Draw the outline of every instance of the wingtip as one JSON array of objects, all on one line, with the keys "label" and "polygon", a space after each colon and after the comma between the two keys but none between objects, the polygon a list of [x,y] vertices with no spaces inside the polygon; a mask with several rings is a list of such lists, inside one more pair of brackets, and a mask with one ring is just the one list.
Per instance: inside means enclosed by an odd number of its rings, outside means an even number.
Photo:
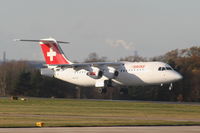
[{"label": "wingtip", "polygon": [[20,41],[20,39],[13,39],[13,41]]}]

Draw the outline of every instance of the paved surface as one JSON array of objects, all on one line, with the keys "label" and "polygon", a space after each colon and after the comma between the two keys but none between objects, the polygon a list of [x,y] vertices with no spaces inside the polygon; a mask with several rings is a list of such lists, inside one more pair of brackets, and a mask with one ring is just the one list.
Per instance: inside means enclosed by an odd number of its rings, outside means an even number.
[{"label": "paved surface", "polygon": [[149,127],[141,126],[139,127],[74,127],[48,128],[0,128],[0,133],[200,133],[200,126],[155,126]]}]

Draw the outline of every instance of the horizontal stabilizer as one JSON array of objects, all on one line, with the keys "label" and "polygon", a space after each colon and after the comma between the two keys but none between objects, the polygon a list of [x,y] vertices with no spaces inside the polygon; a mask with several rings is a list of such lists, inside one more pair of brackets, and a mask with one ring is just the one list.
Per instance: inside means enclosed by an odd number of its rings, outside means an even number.
[{"label": "horizontal stabilizer", "polygon": [[32,42],[55,42],[60,43],[69,44],[70,42],[59,41],[53,40],[44,40],[46,39],[42,40],[36,40],[22,39],[14,39],[14,41],[19,41]]},{"label": "horizontal stabilizer", "polygon": [[46,62],[46,64],[50,65],[65,64],[71,64],[73,63],[69,61],[65,56],[60,46],[59,47],[59,43],[63,43],[67,44],[70,42],[58,41],[53,38],[45,38],[47,39],[34,40],[30,39],[32,40],[26,39],[15,39],[15,41],[33,42],[38,42],[41,47],[44,57],[44,58]]}]

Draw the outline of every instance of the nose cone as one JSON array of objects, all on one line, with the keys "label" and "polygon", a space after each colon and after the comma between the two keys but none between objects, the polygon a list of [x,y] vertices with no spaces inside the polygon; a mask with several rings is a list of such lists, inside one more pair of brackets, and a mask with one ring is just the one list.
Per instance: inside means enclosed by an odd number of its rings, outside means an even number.
[{"label": "nose cone", "polygon": [[177,81],[181,80],[183,77],[182,75],[177,72],[174,74],[174,80]]}]

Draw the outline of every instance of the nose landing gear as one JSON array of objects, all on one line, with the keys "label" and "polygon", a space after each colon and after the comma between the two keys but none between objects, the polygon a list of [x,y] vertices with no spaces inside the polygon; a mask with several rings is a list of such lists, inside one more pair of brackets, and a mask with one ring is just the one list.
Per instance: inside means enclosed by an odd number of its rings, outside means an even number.
[{"label": "nose landing gear", "polygon": [[173,88],[173,84],[171,83],[170,83],[169,88],[170,92]]}]

